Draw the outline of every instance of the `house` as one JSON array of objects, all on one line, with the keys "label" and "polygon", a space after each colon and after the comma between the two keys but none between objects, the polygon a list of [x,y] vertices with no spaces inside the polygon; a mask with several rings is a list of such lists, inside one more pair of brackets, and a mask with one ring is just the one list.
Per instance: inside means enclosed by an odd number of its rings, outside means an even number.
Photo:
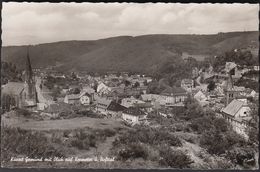
[{"label": "house", "polygon": [[102,82],[97,86],[97,92],[99,95],[103,95],[109,93],[112,89],[108,86]]},{"label": "house", "polygon": [[64,99],[64,103],[71,104],[75,104],[90,105],[90,104],[93,100],[91,95],[86,92],[83,92],[79,94],[74,94],[66,95]]},{"label": "house", "polygon": [[[141,98],[143,101],[152,103],[153,106],[154,104],[154,106],[158,104],[158,106],[165,106],[167,102],[166,99],[167,101],[167,96],[155,94],[143,94],[142,93]],[[169,98],[168,101],[170,101]]]},{"label": "house", "polygon": [[207,96],[200,90],[198,91],[196,91],[198,92],[194,94],[194,98],[202,105],[206,105],[207,103]]},{"label": "house", "polygon": [[71,104],[79,104],[80,102],[80,94],[69,94],[71,95],[66,95],[64,99],[64,103]]},{"label": "house", "polygon": [[133,125],[138,124],[139,124],[144,120],[146,115],[145,114],[145,113],[138,108],[134,107],[130,107],[130,108],[125,109],[122,114],[122,119],[129,123]]},{"label": "house", "polygon": [[94,94],[93,96],[86,92],[82,92],[79,97],[81,99],[79,100],[82,105],[90,105],[92,103]]},{"label": "house", "polygon": [[251,119],[250,112],[250,108],[247,103],[247,100],[245,99],[233,99],[223,110],[222,108],[221,112],[223,116],[231,125],[234,130],[235,131],[246,138],[248,138],[248,136],[246,132],[246,128],[248,127],[249,122]]},{"label": "house", "polygon": [[255,65],[257,66],[253,66],[253,67],[255,71],[259,71],[259,65]]},{"label": "house", "polygon": [[171,106],[175,104],[180,102],[184,102],[187,98],[187,91],[180,87],[171,87],[169,88],[168,88],[161,92],[161,95],[166,96],[166,106]]},{"label": "house", "polygon": [[148,102],[142,102],[144,103],[140,103],[134,104],[133,108],[134,107],[139,108],[141,110],[146,113],[146,112],[149,113],[153,111],[153,109],[154,105],[152,103]]},{"label": "house", "polygon": [[127,108],[119,104],[114,101],[111,101],[107,108],[107,115],[109,115],[114,118],[119,117],[123,116],[122,115],[122,111],[126,109],[127,109]]},{"label": "house", "polygon": [[240,70],[237,64],[233,62],[226,62],[225,67],[225,72],[227,73],[231,72],[232,77],[236,80],[242,77],[242,72],[243,74],[242,70]]},{"label": "house", "polygon": [[225,67],[225,69],[224,69],[227,73],[231,70],[237,67],[236,63],[232,62],[226,62]]},{"label": "house", "polygon": [[107,109],[110,104],[112,101],[105,98],[99,98],[97,99],[96,110],[97,112],[102,114],[106,115],[108,114]]},{"label": "house", "polygon": [[191,79],[183,79],[181,82],[181,88],[185,89],[186,91],[191,92],[194,88],[194,81]]},{"label": "house", "polygon": [[85,85],[82,89],[82,92],[85,92],[88,93],[91,97],[92,102],[94,99],[95,90],[93,88],[86,86]]},{"label": "house", "polygon": [[132,96],[129,98],[125,98],[121,100],[121,105],[128,108],[131,107],[132,107],[136,104],[146,103],[144,101],[137,99]]},{"label": "house", "polygon": [[111,89],[111,91],[104,95],[101,95],[104,97],[110,100],[113,100],[118,101],[119,99],[124,97],[125,96],[124,89],[125,88],[115,87]]}]

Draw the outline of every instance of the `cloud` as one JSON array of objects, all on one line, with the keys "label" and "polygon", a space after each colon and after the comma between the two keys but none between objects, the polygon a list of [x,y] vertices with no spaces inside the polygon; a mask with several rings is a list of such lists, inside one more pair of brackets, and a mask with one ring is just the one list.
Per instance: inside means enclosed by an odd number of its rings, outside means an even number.
[{"label": "cloud", "polygon": [[73,3],[28,3],[4,2],[2,12],[2,37],[3,45],[11,45],[34,44],[66,40],[79,40],[98,39],[108,37],[123,35],[131,35],[133,36],[145,34],[211,34],[220,32],[224,32],[250,30],[258,30],[258,14],[259,8],[257,4],[195,4],[167,3]]}]

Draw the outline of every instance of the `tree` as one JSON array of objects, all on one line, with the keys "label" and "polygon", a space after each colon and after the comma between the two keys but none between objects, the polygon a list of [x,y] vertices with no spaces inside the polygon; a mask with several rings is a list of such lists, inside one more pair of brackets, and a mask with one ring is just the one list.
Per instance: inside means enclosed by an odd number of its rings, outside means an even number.
[{"label": "tree", "polygon": [[170,147],[166,146],[162,146],[160,152],[160,154],[161,158],[159,163],[162,165],[169,167],[176,168],[180,168],[180,169],[189,167],[190,164],[194,162],[190,159],[190,157],[180,150],[172,150]]},{"label": "tree", "polygon": [[250,106],[250,113],[252,117],[251,122],[250,120],[250,124],[247,129],[248,134],[249,138],[249,142],[256,145],[258,148],[259,142],[259,119],[258,112],[259,102],[256,103],[258,104],[254,104]]},{"label": "tree", "polygon": [[145,85],[143,86],[147,86],[148,84],[147,80],[144,80],[143,84]]},{"label": "tree", "polygon": [[9,111],[13,105],[14,106],[15,106],[15,102],[16,104],[15,99],[13,96],[7,94],[3,94],[1,97],[1,108],[6,111]]},{"label": "tree", "polygon": [[139,82],[135,82],[135,85],[134,83],[133,88],[135,88],[140,87],[140,83]]},{"label": "tree", "polygon": [[217,131],[224,132],[228,131],[229,127],[229,125],[225,119],[223,118],[216,118],[215,120],[214,118],[213,124],[214,126]]},{"label": "tree", "polygon": [[127,88],[131,83],[130,81],[126,80],[124,80],[124,83]]},{"label": "tree", "polygon": [[74,73],[76,72],[72,72],[71,74],[71,78],[74,80],[77,80],[78,79],[76,74]]},{"label": "tree", "polygon": [[214,81],[211,80],[208,85],[207,88],[209,92],[214,90],[216,86]]}]

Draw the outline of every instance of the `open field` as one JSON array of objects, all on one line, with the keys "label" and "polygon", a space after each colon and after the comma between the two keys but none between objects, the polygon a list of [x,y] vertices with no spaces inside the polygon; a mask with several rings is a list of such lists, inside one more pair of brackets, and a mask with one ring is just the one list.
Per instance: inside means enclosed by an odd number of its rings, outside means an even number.
[{"label": "open field", "polygon": [[72,130],[74,129],[88,127],[94,129],[116,128],[120,127],[124,127],[125,126],[119,122],[121,121],[117,121],[113,119],[101,119],[85,117],[79,117],[77,118],[70,119],[52,120],[37,121],[29,120],[24,120],[3,118],[2,120],[2,124],[12,127],[19,127],[23,129],[32,130]]}]

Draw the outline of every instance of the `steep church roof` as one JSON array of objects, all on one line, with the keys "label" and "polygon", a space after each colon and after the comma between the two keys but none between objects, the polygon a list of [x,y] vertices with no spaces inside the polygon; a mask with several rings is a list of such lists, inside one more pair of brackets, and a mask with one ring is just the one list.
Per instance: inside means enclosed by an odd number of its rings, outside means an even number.
[{"label": "steep church roof", "polygon": [[29,55],[29,46],[27,49],[26,63],[25,72],[25,82],[30,83],[32,82],[33,78],[33,73],[31,65],[31,63]]}]

